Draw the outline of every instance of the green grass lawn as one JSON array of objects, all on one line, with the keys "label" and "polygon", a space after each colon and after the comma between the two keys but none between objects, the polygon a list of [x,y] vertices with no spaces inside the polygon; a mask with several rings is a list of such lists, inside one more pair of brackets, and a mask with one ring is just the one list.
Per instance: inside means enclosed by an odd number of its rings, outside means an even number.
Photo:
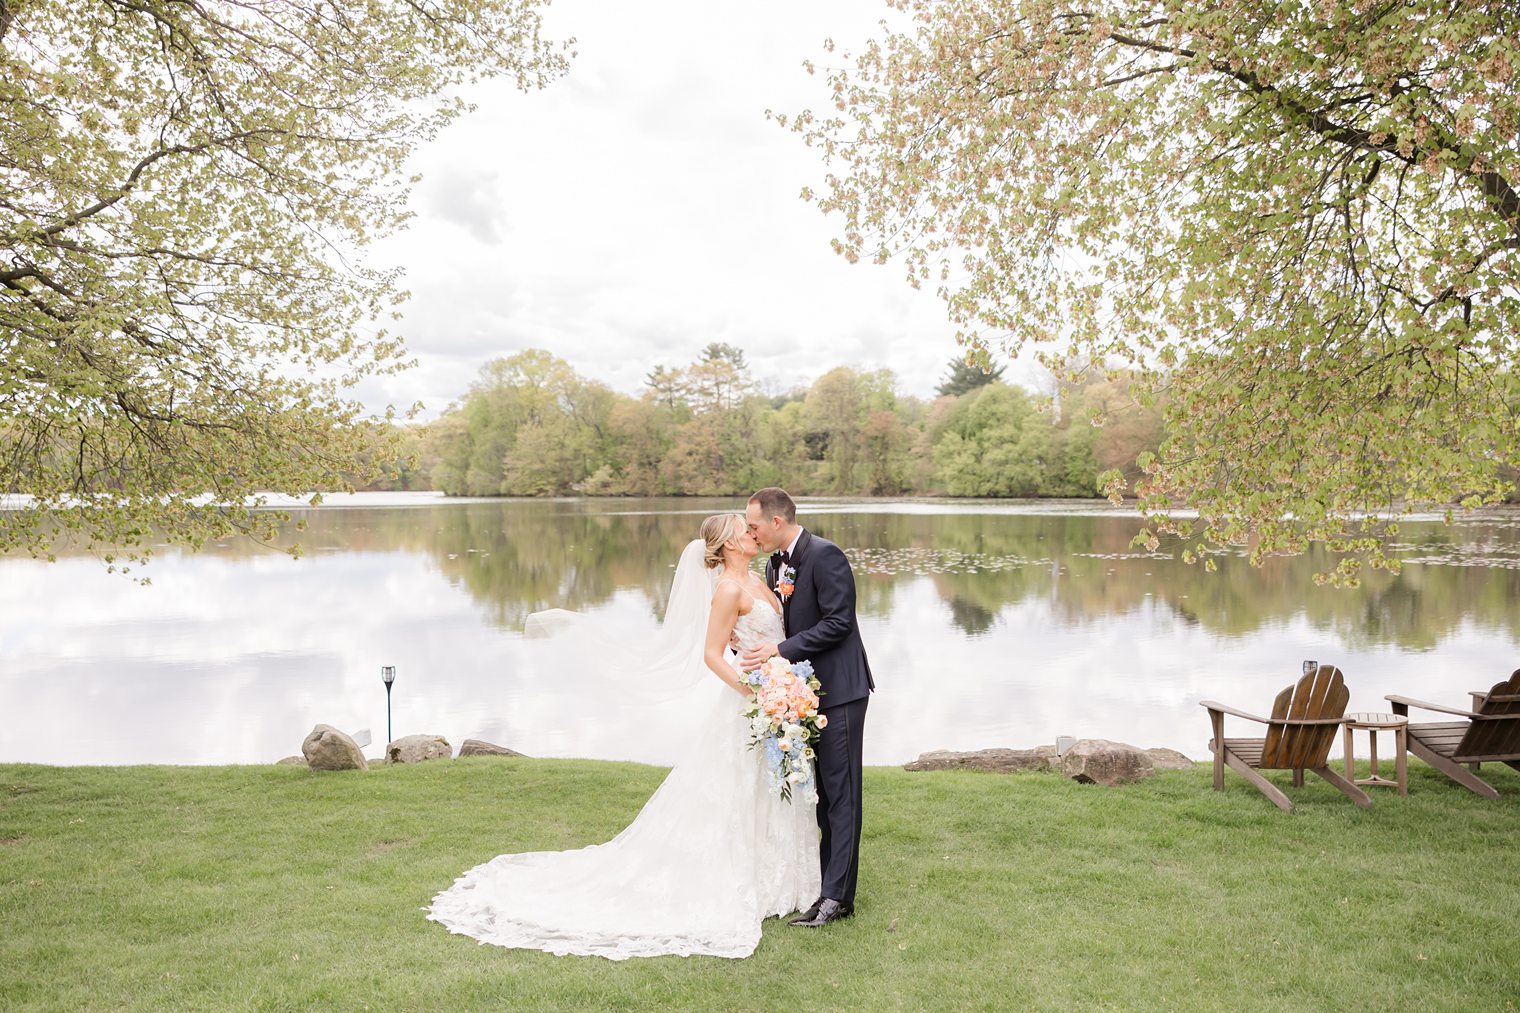
[{"label": "green grass lawn", "polygon": [[67,768],[0,764],[0,1008],[56,1010],[682,1008],[793,1010],[839,1008],[1246,1010],[1520,1010],[1520,773],[1484,767],[1504,797],[1487,802],[1413,763],[1409,798],[1378,790],[1372,811],[1359,810],[1323,782],[1288,790],[1300,809],[1285,815],[1231,774],[1226,793],[1212,793],[1206,767],[1115,790],[1076,784],[1053,774],[915,773],[870,768],[857,917],[815,933],[771,922],[751,959],[666,958],[611,962],[481,946],[425,920],[421,907],[465,869],[502,852],[575,847],[608,839],[634,816],[664,771],[634,764],[480,758],[328,775],[276,766]]}]

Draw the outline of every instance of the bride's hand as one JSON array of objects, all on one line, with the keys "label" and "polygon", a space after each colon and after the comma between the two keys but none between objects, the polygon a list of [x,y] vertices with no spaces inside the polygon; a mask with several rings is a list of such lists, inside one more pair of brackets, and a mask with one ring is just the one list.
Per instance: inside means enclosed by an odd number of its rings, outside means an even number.
[{"label": "bride's hand", "polygon": [[742,655],[741,661],[743,669],[747,671],[755,670],[772,657],[779,655],[778,645],[774,643],[762,643],[753,646]]}]

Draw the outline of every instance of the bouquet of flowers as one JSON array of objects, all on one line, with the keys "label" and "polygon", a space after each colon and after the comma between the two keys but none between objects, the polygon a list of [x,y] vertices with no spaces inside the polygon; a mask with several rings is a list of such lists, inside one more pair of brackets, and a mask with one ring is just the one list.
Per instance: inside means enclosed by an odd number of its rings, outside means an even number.
[{"label": "bouquet of flowers", "polygon": [[820,683],[808,661],[792,663],[778,656],[770,659],[755,670],[743,673],[743,679],[754,690],[755,696],[744,714],[751,721],[752,747],[763,750],[772,787],[783,799],[791,800],[795,790],[807,802],[817,800],[812,748],[828,718],[818,713]]}]

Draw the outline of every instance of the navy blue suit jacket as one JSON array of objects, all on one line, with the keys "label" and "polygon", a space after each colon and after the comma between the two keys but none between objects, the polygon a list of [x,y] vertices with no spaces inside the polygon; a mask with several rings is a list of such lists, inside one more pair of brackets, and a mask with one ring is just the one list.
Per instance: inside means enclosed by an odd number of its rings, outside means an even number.
[{"label": "navy blue suit jacket", "polygon": [[[790,661],[810,660],[821,686],[820,708],[824,709],[866,698],[875,687],[858,627],[854,576],[846,556],[838,546],[803,529],[789,563],[795,570],[794,592],[782,603],[787,637],[779,646],[780,655]],[[777,588],[781,556],[773,555],[766,567],[766,582],[774,592]]]}]

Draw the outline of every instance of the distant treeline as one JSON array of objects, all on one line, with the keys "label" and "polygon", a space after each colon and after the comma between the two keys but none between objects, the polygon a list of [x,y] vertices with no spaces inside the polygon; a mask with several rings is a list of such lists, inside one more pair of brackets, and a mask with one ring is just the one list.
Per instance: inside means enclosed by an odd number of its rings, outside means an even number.
[{"label": "distant treeline", "polygon": [[432,423],[407,431],[414,460],[386,488],[439,489],[451,495],[735,495],[776,483],[803,495],[941,495],[979,497],[1096,497],[1097,475],[1110,467],[1132,472],[1137,455],[1160,442],[1159,414],[1135,404],[1124,380],[1099,379],[1041,394],[1002,382],[999,369],[987,374],[955,360],[933,400],[902,395],[892,372],[835,368],[806,387],[771,397],[758,392],[740,349],[712,343],[686,368],[657,367],[648,374],[642,396],[625,395],[584,377],[547,351],[531,350],[487,363],[466,395]]}]

